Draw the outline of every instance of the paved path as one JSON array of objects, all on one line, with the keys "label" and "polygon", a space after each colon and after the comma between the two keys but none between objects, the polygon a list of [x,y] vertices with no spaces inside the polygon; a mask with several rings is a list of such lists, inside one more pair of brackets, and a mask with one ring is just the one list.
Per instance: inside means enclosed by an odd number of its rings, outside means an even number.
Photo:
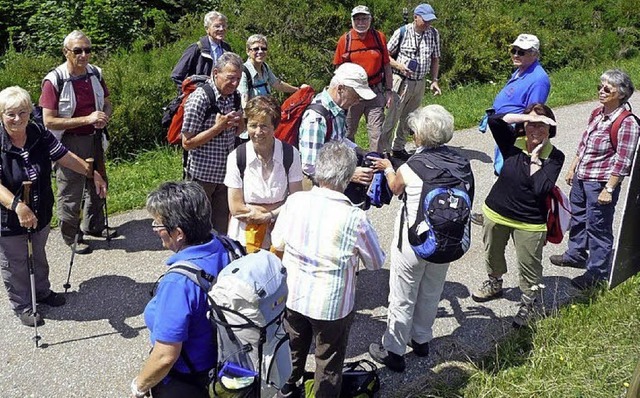
[{"label": "paved path", "polygon": [[[66,306],[58,308],[41,308],[47,324],[38,329],[42,338],[42,348],[36,350],[32,341],[33,329],[22,326],[9,309],[4,288],[0,293],[0,335],[0,397],[127,397],[130,380],[136,375],[149,351],[148,334],[141,314],[150,297],[149,292],[164,268],[163,263],[170,253],[162,248],[159,240],[150,228],[151,220],[143,209],[111,217],[111,224],[118,227],[122,236],[112,241],[110,248],[102,241],[96,243],[97,249],[92,255],[76,257]],[[491,350],[495,343],[511,330],[511,318],[520,295],[515,266],[505,277],[505,299],[479,305],[471,300],[470,293],[487,276],[484,271],[480,228],[473,227],[472,248],[462,259],[450,267],[434,330],[430,357],[423,359],[407,354],[407,372],[400,374],[381,369],[382,388],[381,397],[409,396],[412,389],[419,389],[437,369],[455,370],[455,362],[477,357]],[[385,269],[375,272],[361,271],[358,281],[357,313],[350,337],[348,355],[349,359],[365,357],[369,343],[379,340],[385,328],[389,270],[386,264]],[[491,160],[493,145],[491,137],[470,129],[457,132],[451,144],[471,159],[476,179],[476,209],[482,202],[492,185]],[[547,308],[556,308],[575,294],[568,281],[580,271],[549,266],[548,255],[561,253],[566,245],[547,245],[544,255],[544,302]],[[553,142],[571,159],[589,114],[595,103],[585,103],[557,109],[559,132]],[[65,281],[70,252],[63,244],[58,231],[54,230],[50,236],[48,250],[53,288],[59,291]],[[400,202],[394,199],[392,205],[369,211],[385,248],[389,247],[393,232],[393,224]],[[507,250],[509,265],[515,264],[513,248]],[[635,108],[640,110],[640,100],[636,94]]]}]

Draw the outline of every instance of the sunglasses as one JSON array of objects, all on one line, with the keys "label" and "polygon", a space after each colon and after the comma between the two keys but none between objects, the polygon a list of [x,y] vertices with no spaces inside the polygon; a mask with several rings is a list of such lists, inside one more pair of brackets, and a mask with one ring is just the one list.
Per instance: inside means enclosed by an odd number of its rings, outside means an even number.
[{"label": "sunglasses", "polygon": [[524,56],[529,52],[521,49],[511,48],[510,53],[513,55]]},{"label": "sunglasses", "polygon": [[615,91],[615,90],[609,87],[602,84],[599,84],[597,87],[598,92],[602,90],[607,94],[610,94]]},{"label": "sunglasses", "polygon": [[254,47],[250,49],[252,50],[250,51],[256,52],[260,51],[267,52],[267,47]]},{"label": "sunglasses", "polygon": [[67,50],[72,52],[73,54],[78,55],[82,54],[84,51],[84,54],[91,54],[92,49],[90,48],[92,47],[86,47],[84,48],[78,48],[68,49],[67,47]]}]

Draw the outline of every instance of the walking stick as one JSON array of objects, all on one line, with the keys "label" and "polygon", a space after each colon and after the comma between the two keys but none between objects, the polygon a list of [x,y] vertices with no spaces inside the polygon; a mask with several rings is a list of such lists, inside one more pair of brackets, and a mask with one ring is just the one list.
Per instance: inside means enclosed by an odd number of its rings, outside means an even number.
[{"label": "walking stick", "polygon": [[71,286],[70,283],[70,278],[77,247],[80,232],[81,222],[81,217],[84,206],[85,200],[86,189],[87,175],[93,175],[93,166],[94,158],[89,158],[85,160],[89,165],[89,172],[84,176],[83,181],[83,186],[80,207],[80,213],[78,219],[77,229],[72,248],[72,252],[68,269],[68,273],[66,283],[63,284],[66,293]]},{"label": "walking stick", "polygon": [[[32,307],[32,313],[34,325],[34,335],[33,339],[37,349],[39,346],[39,342],[41,338],[38,334],[37,327],[37,313],[35,281],[35,275],[33,255],[32,232],[33,230],[30,226],[27,230],[28,263],[28,267],[30,280],[31,297]],[[22,183],[23,191],[23,201],[26,206],[29,206],[30,202],[30,191],[32,183],[31,181],[25,181]]]},{"label": "walking stick", "polygon": [[108,247],[110,247],[111,239],[111,235],[109,229],[108,213],[107,202],[107,198],[105,195],[104,202],[104,214],[106,235],[106,239]]}]

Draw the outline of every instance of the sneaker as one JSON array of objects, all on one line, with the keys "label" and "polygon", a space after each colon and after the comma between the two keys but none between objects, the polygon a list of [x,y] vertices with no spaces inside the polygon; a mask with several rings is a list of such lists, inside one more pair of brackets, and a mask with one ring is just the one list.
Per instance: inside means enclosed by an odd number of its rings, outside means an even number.
[{"label": "sneaker", "polygon": [[520,302],[518,310],[512,321],[512,326],[517,329],[527,326],[532,321],[536,318],[537,312],[535,307],[536,303],[536,299],[523,295]]},{"label": "sneaker", "polygon": [[403,372],[406,366],[405,361],[403,356],[394,353],[386,350],[381,344],[376,343],[372,343],[369,347],[368,351],[372,359],[378,362],[387,366],[391,370],[397,372]]},{"label": "sneaker", "polygon": [[548,258],[553,265],[561,267],[568,267],[581,269],[585,269],[586,265],[585,263],[581,262],[572,262],[564,259],[563,255],[552,255]]},{"label": "sneaker", "polygon": [[95,237],[108,239],[112,239],[117,237],[120,235],[119,234],[116,228],[107,227],[102,230],[103,231],[97,232],[85,232],[85,234]]},{"label": "sneaker", "polygon": [[413,339],[408,343],[408,346],[412,348],[413,352],[419,357],[427,357],[429,354],[429,343],[427,342],[423,343],[419,343],[415,342]]},{"label": "sneaker", "polygon": [[[75,253],[80,255],[85,254],[89,254],[92,252],[92,248],[87,243],[78,241],[78,242],[75,248]],[[74,249],[74,245],[73,243],[69,245],[70,249],[72,250]]]},{"label": "sneaker", "polygon": [[[30,308],[19,314],[17,314],[17,316],[23,325],[31,327],[35,326],[34,325],[34,317],[33,312],[31,308]],[[41,317],[39,313],[35,313],[36,326],[40,326],[44,325],[44,321]]]},{"label": "sneaker", "polygon": [[477,302],[484,302],[489,301],[493,299],[499,298],[503,296],[503,288],[502,290],[503,281],[504,280],[489,276],[489,279],[484,281],[482,285],[476,292],[472,294],[472,299]]},{"label": "sneaker", "polygon": [[412,156],[404,149],[400,150],[393,150],[392,153],[392,157],[405,161],[409,159]]},{"label": "sneaker", "polygon": [[598,286],[606,283],[605,278],[600,277],[593,274],[589,272],[585,272],[584,274],[574,278],[571,280],[571,284],[576,288],[580,290],[587,290]]},{"label": "sneaker", "polygon": [[482,213],[472,213],[470,217],[472,223],[479,226],[483,226],[484,222],[484,217]]},{"label": "sneaker", "polygon": [[301,388],[297,386],[294,384],[289,383],[285,383],[281,389],[277,392],[276,397],[277,398],[300,398],[301,396]]},{"label": "sneaker", "polygon": [[66,303],[66,299],[63,294],[58,293],[51,291],[51,292],[46,298],[41,300],[37,300],[37,303],[41,303],[52,307],[58,307],[63,305]]}]

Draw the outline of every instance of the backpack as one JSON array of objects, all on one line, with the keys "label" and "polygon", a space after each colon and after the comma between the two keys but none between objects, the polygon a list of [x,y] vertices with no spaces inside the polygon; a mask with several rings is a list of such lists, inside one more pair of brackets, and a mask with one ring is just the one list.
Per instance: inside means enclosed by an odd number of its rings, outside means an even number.
[{"label": "backpack", "polygon": [[[341,389],[339,398],[373,398],[380,388],[380,381],[377,372],[377,367],[373,362],[363,359],[358,361],[350,362],[344,364],[343,369]],[[303,376],[303,382],[306,398],[313,397],[314,373],[310,372],[305,372]]]},{"label": "backpack", "polygon": [[[193,75],[186,78],[183,82],[181,88],[181,94],[174,98],[168,105],[163,108],[162,127],[167,129],[167,141],[171,144],[179,144],[181,141],[181,132],[184,119],[184,107],[189,96],[199,87],[203,87],[206,94],[211,105],[205,115],[205,121],[212,113],[221,113],[216,104],[215,93],[213,87],[209,84],[205,82],[211,77],[204,75]],[[234,93],[234,109],[241,109],[240,97],[236,90]]]},{"label": "backpack", "polygon": [[[634,117],[640,125],[640,119],[636,115],[632,113],[631,105],[627,102],[625,105],[629,108],[627,110],[626,107],[614,121],[609,130],[609,134],[612,145],[615,151],[617,151],[618,137],[618,133],[621,126],[623,122],[626,118],[630,116]],[[599,107],[592,111],[589,120],[589,125],[603,108]]]},{"label": "backpack", "polygon": [[333,129],[333,114],[319,102],[313,102],[315,93],[312,87],[308,86],[298,90],[285,100],[281,107],[281,120],[274,134],[276,138],[283,142],[298,148],[299,136],[299,130],[303,115],[307,109],[313,110],[320,114],[325,120],[327,128],[325,138],[325,142],[329,141],[332,135]]},{"label": "backpack", "polygon": [[[271,94],[271,89],[270,91],[269,85],[266,81],[260,84],[254,86],[252,77],[246,65],[243,64],[242,68],[245,79],[247,83],[247,88],[248,92],[252,92],[250,91],[255,88],[265,87],[266,89],[267,95]],[[268,74],[269,72],[269,68],[266,63],[263,63],[264,69],[264,74]]]},{"label": "backpack", "polygon": [[[469,161],[447,147],[439,147],[415,154],[406,163],[423,181],[419,205],[415,221],[408,229],[408,240],[417,256],[430,262],[440,264],[457,260],[463,256],[470,247],[470,217],[473,198],[474,180]],[[400,230],[398,248],[402,252],[402,231],[405,220],[408,216],[406,194],[403,194],[404,207],[401,211]]]},{"label": "backpack", "polygon": [[555,244],[561,243],[565,234],[569,230],[572,215],[571,210],[571,202],[561,189],[556,184],[546,197],[547,219],[547,230],[546,241]]},{"label": "backpack", "polygon": [[[343,62],[351,62],[351,53],[358,52],[368,51],[374,49],[380,53],[382,58],[383,50],[382,41],[379,32],[373,28],[368,29],[372,34],[376,43],[376,47],[372,48],[364,48],[353,50],[351,50],[352,35],[352,31],[350,30],[346,33],[345,42],[345,50],[342,56]],[[375,75],[368,77],[368,81],[370,82],[375,79],[379,76],[384,75],[384,64],[381,59],[380,65],[380,69]]]},{"label": "backpack", "polygon": [[227,396],[231,393],[239,394],[234,396],[260,396],[261,391],[268,391],[272,388],[280,389],[290,376],[292,371],[291,354],[288,342],[288,336],[284,329],[284,314],[286,298],[288,291],[286,283],[286,270],[276,255],[261,249],[232,262],[219,273],[216,283],[209,292],[209,300],[212,310],[210,318],[217,328],[218,351],[218,360],[213,388],[213,396]]}]

